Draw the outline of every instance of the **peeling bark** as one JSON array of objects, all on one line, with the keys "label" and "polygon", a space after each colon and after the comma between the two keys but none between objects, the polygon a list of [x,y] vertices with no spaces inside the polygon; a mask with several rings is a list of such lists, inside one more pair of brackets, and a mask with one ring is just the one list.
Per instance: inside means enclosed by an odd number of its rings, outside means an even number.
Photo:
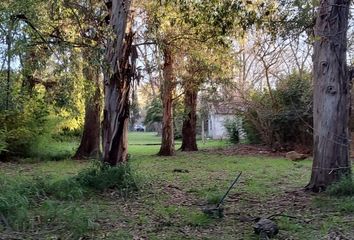
[{"label": "peeling bark", "polygon": [[322,191],[333,182],[337,181],[343,176],[350,174],[351,170],[351,166],[349,156],[349,129],[350,85],[348,70],[346,63],[347,39],[347,34],[349,10],[350,1],[346,0],[322,0],[320,6],[315,28],[314,61],[313,69],[314,79],[314,158],[311,178],[310,182],[306,188],[316,192]]},{"label": "peeling bark", "polygon": [[[133,35],[131,27],[127,27],[129,13],[131,0],[115,0],[106,2],[110,14],[109,23],[112,28],[115,37],[108,42],[107,48],[106,59],[109,67],[105,72],[105,96],[104,117],[102,129],[103,153],[103,161],[114,167],[118,163],[127,161],[127,136],[129,117],[129,103],[130,83],[132,78],[133,64],[134,60],[131,59]],[[129,29],[130,33],[126,34],[126,29]]]}]

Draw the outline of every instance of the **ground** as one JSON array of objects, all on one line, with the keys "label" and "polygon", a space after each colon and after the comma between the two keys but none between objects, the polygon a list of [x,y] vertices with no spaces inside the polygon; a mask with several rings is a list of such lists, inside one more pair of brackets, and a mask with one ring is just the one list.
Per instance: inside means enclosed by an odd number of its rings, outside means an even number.
[{"label": "ground", "polygon": [[[310,178],[311,160],[292,162],[280,156],[270,156],[260,151],[253,154],[234,155],[238,152],[221,150],[229,145],[224,141],[209,141],[205,144],[199,143],[201,151],[193,153],[177,152],[175,157],[157,157],[159,139],[153,133],[133,133],[129,135],[130,145],[129,149],[131,166],[136,176],[140,191],[127,194],[115,190],[106,191],[71,200],[43,199],[29,210],[32,225],[20,226],[15,229],[0,228],[0,239],[258,239],[252,228],[255,219],[259,217],[271,217],[280,226],[280,231],[275,239],[323,239],[332,229],[337,229],[348,237],[354,236],[354,198],[340,198],[330,197],[326,193],[316,194],[307,193],[302,190]],[[81,170],[88,167],[91,163],[87,161],[62,160],[58,161],[32,161],[28,159],[19,163],[0,163],[0,178],[23,179],[44,176],[52,181],[69,178]],[[238,183],[231,191],[225,202],[224,218],[211,218],[203,213],[202,209],[215,203],[227,189],[229,185],[242,170],[242,174]]]}]

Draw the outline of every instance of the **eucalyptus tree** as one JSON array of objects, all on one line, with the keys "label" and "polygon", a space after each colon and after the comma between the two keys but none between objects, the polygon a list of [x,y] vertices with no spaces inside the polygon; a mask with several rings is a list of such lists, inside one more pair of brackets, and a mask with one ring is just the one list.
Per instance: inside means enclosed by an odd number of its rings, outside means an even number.
[{"label": "eucalyptus tree", "polygon": [[350,4],[352,2],[348,0],[323,0],[320,4],[314,31],[315,37],[313,63],[314,93],[314,156],[311,179],[307,187],[309,189],[316,192],[325,190],[329,185],[343,177],[351,174],[351,162],[349,156],[349,116],[350,110],[351,78],[346,61],[347,51],[347,34]]},{"label": "eucalyptus tree", "polygon": [[109,10],[108,22],[112,35],[106,44],[106,68],[104,72],[104,82],[105,86],[104,93],[104,115],[102,130],[103,134],[102,138],[103,144],[103,161],[113,166],[119,163],[127,161],[127,134],[129,118],[129,100],[131,83],[135,70],[135,63],[137,56],[136,50],[133,46],[134,34],[132,28],[131,0],[117,0],[105,2]]},{"label": "eucalyptus tree", "polygon": [[107,16],[106,7],[103,1],[99,0],[83,0],[79,1],[65,1],[63,7],[69,11],[68,17],[72,22],[71,30],[77,33],[74,38],[77,46],[81,52],[81,58],[78,60],[82,62],[82,72],[85,79],[85,114],[83,132],[79,146],[73,158],[78,159],[94,157],[98,158],[100,154],[101,113],[102,111],[102,80],[103,48],[107,33],[107,27],[105,23],[105,17]]},{"label": "eucalyptus tree", "polygon": [[148,18],[148,27],[151,37],[159,46],[163,54],[164,63],[162,68],[163,72],[162,94],[163,110],[163,122],[162,141],[159,155],[169,156],[174,154],[173,117],[172,111],[173,93],[178,82],[176,76],[176,66],[180,62],[184,52],[188,52],[189,45],[205,44],[209,41],[220,44],[227,44],[229,41],[226,36],[230,36],[232,31],[236,29],[239,31],[238,35],[241,35],[244,30],[257,22],[257,19],[264,15],[265,10],[269,6],[262,1],[256,4],[250,2],[225,0],[221,1],[147,1],[146,7]]},{"label": "eucalyptus tree", "polygon": [[191,45],[184,58],[184,64],[179,68],[183,68],[182,72],[178,74],[178,77],[182,79],[182,85],[184,92],[184,111],[182,131],[182,140],[181,151],[196,151],[198,150],[196,138],[197,132],[197,114],[198,94],[203,84],[211,84],[212,82],[220,85],[224,84],[224,80],[232,78],[233,72],[232,70],[234,65],[233,61],[229,61],[232,57],[231,53],[233,52],[231,48],[226,46],[219,46],[216,44],[209,41],[206,43],[200,43],[197,45]]}]

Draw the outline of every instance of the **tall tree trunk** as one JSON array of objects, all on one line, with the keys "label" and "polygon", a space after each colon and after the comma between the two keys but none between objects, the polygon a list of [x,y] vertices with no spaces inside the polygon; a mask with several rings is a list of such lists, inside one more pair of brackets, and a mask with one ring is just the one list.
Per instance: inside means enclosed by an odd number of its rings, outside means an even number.
[{"label": "tall tree trunk", "polygon": [[85,69],[84,73],[87,80],[95,82],[95,91],[94,95],[89,98],[86,104],[85,111],[85,118],[83,134],[81,140],[81,142],[73,158],[76,159],[94,158],[98,158],[100,153],[100,127],[101,121],[100,123],[101,107],[101,92],[99,84],[99,75],[98,71],[91,71],[91,69]]},{"label": "tall tree trunk", "polygon": [[187,89],[185,90],[184,107],[184,115],[185,113],[182,129],[182,143],[181,150],[184,151],[198,151],[197,143],[196,140],[196,130],[197,116],[196,112],[197,104],[197,98],[198,92],[196,88],[192,86],[190,87],[189,88],[187,83]]},{"label": "tall tree trunk", "polygon": [[349,123],[350,87],[348,69],[346,64],[347,34],[349,10],[350,1],[346,0],[322,0],[320,6],[315,28],[314,61],[313,69],[314,79],[314,157],[311,180],[307,187],[307,189],[317,192],[325,190],[327,186],[338,180],[343,176],[350,174],[351,170],[351,166],[349,156]]},{"label": "tall tree trunk", "polygon": [[129,0],[114,0],[114,1],[105,2],[109,9],[110,17],[109,23],[115,35],[108,43],[106,51],[106,58],[109,68],[105,73],[105,80],[104,117],[102,129],[103,155],[103,161],[114,167],[118,163],[127,161],[127,136],[129,117],[129,103],[130,83],[132,75],[132,67],[129,61],[132,49],[133,34],[129,26],[130,33],[126,35],[127,24],[131,1]]},{"label": "tall tree trunk", "polygon": [[8,110],[9,110],[10,99],[10,95],[11,87],[10,88],[11,82],[11,64],[12,52],[11,54],[12,48],[12,35],[13,25],[14,23],[12,19],[8,27],[8,31],[6,39],[7,49],[7,68],[6,87],[6,98],[5,109]]},{"label": "tall tree trunk", "polygon": [[162,141],[160,150],[158,155],[163,156],[170,156],[174,155],[174,139],[173,116],[173,111],[172,107],[173,97],[173,93],[175,86],[175,82],[173,68],[173,60],[172,53],[170,47],[166,44],[163,49],[164,55],[163,78],[162,100],[163,104],[163,109],[162,132]]}]

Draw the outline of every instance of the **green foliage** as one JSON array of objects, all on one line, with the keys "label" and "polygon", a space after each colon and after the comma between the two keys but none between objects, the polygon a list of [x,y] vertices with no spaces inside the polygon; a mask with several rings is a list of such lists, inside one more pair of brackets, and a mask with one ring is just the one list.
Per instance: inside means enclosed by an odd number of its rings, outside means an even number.
[{"label": "green foliage", "polygon": [[319,0],[311,0],[313,1],[301,0],[292,1],[286,0],[281,0],[279,7],[279,13],[282,20],[277,23],[277,29],[279,34],[284,37],[297,36],[299,32],[306,31],[310,37],[311,36],[315,22],[314,19],[315,15],[314,13],[314,9],[319,6]]},{"label": "green foliage", "polygon": [[262,142],[271,146],[278,145],[291,148],[296,144],[304,146],[311,146],[312,142],[311,130],[312,122],[312,95],[311,78],[309,73],[304,73],[301,75],[298,73],[294,73],[282,79],[276,87],[276,89],[272,89],[273,100],[268,91],[262,92],[254,92],[250,97],[249,103],[246,108],[242,110],[242,116],[244,120],[244,128],[247,135],[248,141],[252,143],[257,142],[259,138]]},{"label": "green foliage", "polygon": [[247,138],[247,143],[252,144],[260,144],[262,141],[260,137],[260,133],[258,131],[256,127],[249,119],[245,118],[244,118],[242,122],[242,127],[245,132],[245,134]]},{"label": "green foliage", "polygon": [[13,109],[10,111],[0,111],[0,126],[2,126],[3,137],[2,137],[8,150],[8,154],[12,155],[23,156],[28,156],[30,153],[31,144],[35,142],[37,137],[41,135],[47,120],[46,117],[48,114],[48,110],[46,106],[43,101],[39,98],[33,98],[22,104],[17,108]]},{"label": "green foliage", "polygon": [[76,178],[76,180],[82,186],[97,190],[102,191],[106,189],[116,189],[120,190],[125,191],[137,190],[137,185],[135,177],[133,173],[129,164],[119,164],[118,166],[112,167],[111,166],[99,163],[99,164],[81,172],[80,172]]},{"label": "green foliage", "polygon": [[182,132],[183,122],[185,118],[184,105],[182,97],[174,100],[173,109],[174,123],[173,121],[174,127],[174,138],[175,140],[180,139],[182,139]]},{"label": "green foliage", "polygon": [[141,116],[140,113],[139,103],[138,98],[137,90],[135,89],[134,88],[131,94],[132,96],[131,95],[130,113],[130,123],[131,129],[133,129],[135,124]]},{"label": "green foliage", "polygon": [[144,121],[145,125],[154,124],[152,123],[158,122],[162,122],[163,111],[162,108],[162,102],[160,98],[154,98],[151,102],[147,109],[147,113]]},{"label": "green foliage", "polygon": [[235,118],[231,120],[229,119],[225,121],[224,125],[227,131],[229,138],[230,142],[234,144],[236,144],[240,142],[240,137],[241,125],[242,125],[239,118],[235,117]]},{"label": "green foliage", "polygon": [[15,178],[10,179],[7,177],[0,177],[0,189],[1,193],[0,200],[0,216],[2,216],[12,228],[19,229],[23,229],[28,227],[27,225],[30,217],[28,213],[30,206],[37,204],[37,201],[41,199],[45,196],[44,189],[45,184],[43,179],[39,179],[31,180]]},{"label": "green foliage", "polygon": [[0,156],[3,152],[7,151],[7,145],[6,138],[6,134],[4,130],[0,130]]},{"label": "green foliage", "polygon": [[71,200],[73,201],[82,198],[87,191],[87,190],[80,185],[80,183],[73,178],[68,178],[57,181],[56,181],[47,185],[45,189],[46,193],[47,194],[52,197],[59,200]]},{"label": "green foliage", "polygon": [[354,196],[354,183],[353,179],[349,176],[347,177],[346,177],[341,178],[341,180],[329,186],[326,191],[329,195],[334,196]]}]

